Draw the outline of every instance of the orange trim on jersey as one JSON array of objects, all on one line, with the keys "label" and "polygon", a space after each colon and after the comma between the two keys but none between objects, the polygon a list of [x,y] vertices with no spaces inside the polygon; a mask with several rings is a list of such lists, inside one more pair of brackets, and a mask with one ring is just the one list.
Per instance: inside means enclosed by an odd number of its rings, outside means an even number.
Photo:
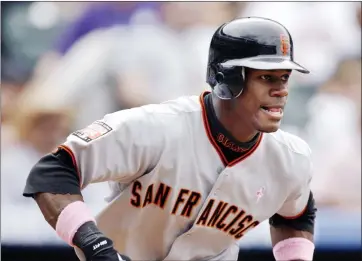
[{"label": "orange trim on jersey", "polygon": [[288,219],[295,219],[303,215],[305,212],[307,208],[307,205],[306,205],[303,210],[299,213],[297,215],[288,217],[289,216],[282,216],[283,218]]},{"label": "orange trim on jersey", "polygon": [[209,93],[211,93],[208,91],[204,91],[200,96],[200,102],[202,109],[202,113],[204,125],[209,140],[219,155],[222,161],[225,166],[231,167],[240,162],[252,154],[256,149],[259,145],[262,139],[263,133],[260,133],[260,134],[257,141],[252,148],[250,148],[248,152],[236,159],[229,163],[228,162],[222,151],[213,137],[211,132],[209,123],[207,119],[206,110],[204,102],[204,96]]},{"label": "orange trim on jersey", "polygon": [[82,181],[79,169],[77,164],[76,159],[73,152],[72,151],[68,146],[64,145],[60,145],[59,148],[61,148],[65,150],[71,157],[72,161],[78,175],[80,182],[80,186],[81,188]]},{"label": "orange trim on jersey", "polygon": [[228,164],[228,167],[231,167],[245,159],[253,153],[258,147],[262,139],[263,133],[260,133],[260,134],[257,141],[251,149],[250,147],[250,150],[240,157],[236,159]]},{"label": "orange trim on jersey", "polygon": [[228,164],[226,157],[223,155],[222,151],[218,145],[217,144],[212,135],[210,128],[209,123],[207,119],[206,110],[204,102],[204,97],[207,93],[211,93],[208,91],[204,91],[200,96],[200,102],[202,109],[202,114],[204,126],[205,129],[209,140],[218,154],[222,161],[225,166],[229,165]]}]

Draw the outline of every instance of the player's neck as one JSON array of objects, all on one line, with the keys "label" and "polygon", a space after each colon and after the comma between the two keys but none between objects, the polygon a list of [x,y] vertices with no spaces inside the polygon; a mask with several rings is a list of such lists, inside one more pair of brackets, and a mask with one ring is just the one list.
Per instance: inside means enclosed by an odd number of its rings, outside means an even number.
[{"label": "player's neck", "polygon": [[212,97],[212,101],[216,116],[220,122],[229,133],[236,139],[240,142],[248,142],[252,140],[258,132],[252,125],[250,119],[242,114],[236,114],[234,109],[232,108],[233,106],[232,102],[219,99],[213,95]]}]

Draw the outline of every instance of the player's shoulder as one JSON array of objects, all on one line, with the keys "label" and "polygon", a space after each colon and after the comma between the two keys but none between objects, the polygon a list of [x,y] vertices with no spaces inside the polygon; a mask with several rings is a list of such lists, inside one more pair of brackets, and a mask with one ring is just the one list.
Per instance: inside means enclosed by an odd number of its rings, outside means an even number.
[{"label": "player's shoulder", "polygon": [[274,164],[275,160],[280,162],[283,167],[285,176],[299,182],[304,182],[310,180],[311,176],[313,175],[312,166],[311,150],[309,146],[306,141],[299,137],[295,135],[280,129],[273,133],[269,133],[266,135],[268,142],[269,150],[274,152],[274,157],[270,158],[274,161],[270,164]]},{"label": "player's shoulder", "polygon": [[181,116],[185,116],[194,114],[198,114],[201,110],[201,104],[200,106],[199,96],[182,96],[175,99],[170,100],[157,104],[151,104],[140,107],[143,112],[151,117],[159,119],[168,118],[168,119],[172,118],[176,118],[180,119]]},{"label": "player's shoulder", "polygon": [[159,128],[164,125],[169,126],[173,124],[182,124],[182,119],[188,116],[200,114],[201,108],[198,96],[184,96],[175,99],[166,101],[162,103],[156,104],[150,104],[120,111],[106,115],[106,119],[114,122],[119,125],[123,125],[150,126],[148,127],[155,126]]},{"label": "player's shoulder", "polygon": [[269,134],[270,139],[275,142],[275,144],[288,151],[289,153],[299,155],[303,155],[309,158],[311,154],[311,150],[310,147],[306,141],[299,137],[295,135],[280,129],[278,131]]},{"label": "player's shoulder", "polygon": [[[111,140],[120,141],[123,143],[132,142],[133,146],[141,146],[146,147],[161,148],[165,142],[172,142],[183,137],[189,132],[185,131],[190,128],[189,119],[183,115],[197,115],[191,113],[199,111],[197,96],[191,96],[189,97],[183,97],[159,104],[153,104],[122,110],[107,114],[100,120],[98,120],[86,127],[73,133],[70,137],[74,141],[74,137],[78,137],[77,141],[83,140],[82,145],[87,146],[95,140],[101,143],[101,140]],[[107,139],[102,138],[108,137]]]},{"label": "player's shoulder", "polygon": [[190,127],[190,116],[195,119],[191,122],[196,122],[195,117],[196,118],[200,111],[198,99],[196,96],[191,96],[187,97],[182,97],[159,104],[151,104],[124,110],[119,111],[105,116],[103,121],[113,129],[116,136],[120,139],[124,138],[123,136],[128,133],[131,137],[138,137],[137,140],[132,140],[133,144],[144,146],[161,146],[166,142],[172,142],[180,139],[188,133],[187,131]]}]

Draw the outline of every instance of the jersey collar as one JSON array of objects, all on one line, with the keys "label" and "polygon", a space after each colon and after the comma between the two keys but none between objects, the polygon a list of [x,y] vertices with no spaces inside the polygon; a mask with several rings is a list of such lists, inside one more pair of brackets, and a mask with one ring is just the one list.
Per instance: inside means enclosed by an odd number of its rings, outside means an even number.
[{"label": "jersey collar", "polygon": [[209,91],[205,91],[200,95],[199,100],[201,105],[202,111],[203,124],[207,135],[210,142],[214,148],[217,152],[224,165],[230,167],[242,161],[252,154],[258,147],[262,139],[263,133],[262,133],[258,136],[257,140],[253,146],[249,148],[249,150],[238,158],[230,162],[228,162],[220,147],[215,139],[212,134],[209,121],[208,120],[206,108],[204,100],[205,95],[209,94],[210,92]]}]

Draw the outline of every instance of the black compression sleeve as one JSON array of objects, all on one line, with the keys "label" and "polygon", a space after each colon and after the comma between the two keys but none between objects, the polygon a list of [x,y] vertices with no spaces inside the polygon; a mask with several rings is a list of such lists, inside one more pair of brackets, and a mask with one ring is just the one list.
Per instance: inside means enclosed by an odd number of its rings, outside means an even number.
[{"label": "black compression sleeve", "polygon": [[316,215],[317,209],[315,205],[315,201],[313,197],[313,193],[311,191],[310,193],[307,205],[305,211],[298,217],[294,219],[287,219],[283,217],[280,215],[276,214],[269,219],[270,226],[271,225],[275,227],[282,226],[287,226],[293,228],[297,230],[311,232],[309,233],[314,234],[314,226]]},{"label": "black compression sleeve", "polygon": [[33,167],[29,174],[23,194],[26,197],[33,197],[37,193],[43,192],[57,194],[81,194],[79,177],[76,170],[71,157],[68,152],[61,148],[59,148],[55,153],[49,154],[41,158]]}]

